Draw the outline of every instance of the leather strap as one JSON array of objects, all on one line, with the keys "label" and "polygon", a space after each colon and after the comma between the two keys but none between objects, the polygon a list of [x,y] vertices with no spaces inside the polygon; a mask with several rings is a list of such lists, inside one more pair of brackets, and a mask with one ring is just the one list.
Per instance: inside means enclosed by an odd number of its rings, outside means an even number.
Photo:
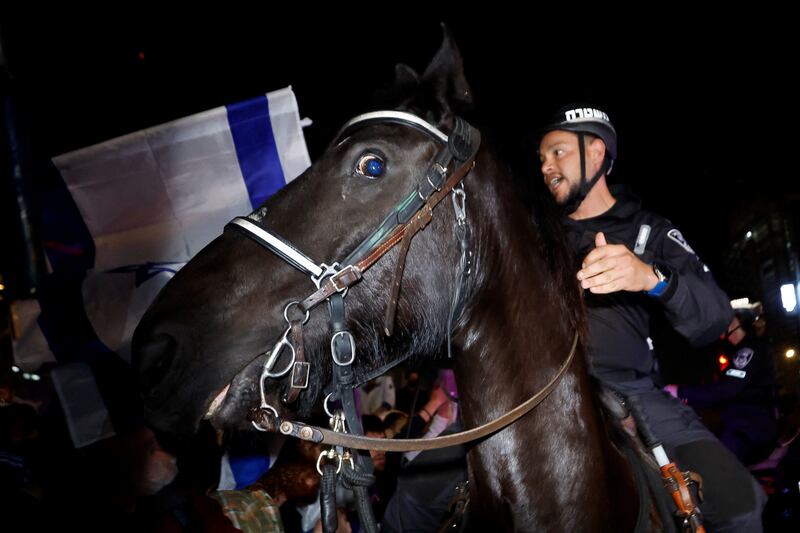
[{"label": "leather strap", "polygon": [[406,261],[406,257],[410,247],[411,241],[418,231],[426,226],[432,218],[432,213],[426,204],[421,211],[417,213],[409,224],[409,229],[404,234],[401,242],[390,289],[390,297],[387,305],[384,323],[384,332],[386,336],[391,336],[393,331],[398,297]]},{"label": "leather strap", "polygon": [[306,361],[304,353],[304,345],[302,331],[302,320],[293,320],[291,323],[291,340],[292,344],[295,348],[295,359],[291,376],[289,390],[281,400],[286,404],[290,404],[296,401],[301,391],[308,387],[309,365]]},{"label": "leather strap", "polygon": [[341,292],[360,280],[364,272],[372,266],[384,255],[405,238],[406,233],[410,233],[411,237],[428,224],[432,217],[433,209],[469,172],[474,166],[475,155],[473,154],[466,162],[453,173],[440,190],[433,194],[415,216],[408,223],[397,226],[383,243],[354,265],[347,266],[321,284],[320,288],[305,299],[300,305],[300,309],[305,312],[315,307],[337,292]]},{"label": "leather strap", "polygon": [[558,384],[573,360],[575,355],[579,336],[576,331],[568,357],[555,375],[546,386],[530,398],[502,416],[488,423],[469,430],[435,438],[405,439],[387,439],[364,437],[337,432],[288,420],[280,423],[279,430],[283,434],[323,444],[362,450],[377,450],[399,452],[435,449],[463,444],[478,439],[495,432],[511,424],[529,412],[546,398]]}]

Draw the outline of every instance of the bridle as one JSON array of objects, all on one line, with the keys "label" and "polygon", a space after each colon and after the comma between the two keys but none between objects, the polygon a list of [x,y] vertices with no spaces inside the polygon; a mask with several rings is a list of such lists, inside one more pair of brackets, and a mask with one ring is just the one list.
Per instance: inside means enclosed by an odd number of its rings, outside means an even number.
[{"label": "bridle", "polygon": [[[471,236],[466,217],[466,196],[462,181],[474,166],[481,139],[480,132],[458,116],[454,117],[452,130],[449,136],[417,116],[403,111],[379,111],[354,117],[340,131],[333,142],[340,143],[355,131],[368,125],[392,123],[422,131],[440,145],[439,151],[416,186],[351,253],[339,262],[317,263],[262,224],[266,212],[261,208],[248,216],[234,218],[226,227],[243,233],[309,277],[317,289],[301,301],[290,301],[284,308],[284,318],[289,326],[267,355],[259,380],[260,406],[250,413],[252,425],[261,432],[275,429],[270,417],[280,421],[278,411],[266,401],[265,379],[279,379],[292,371],[288,392],[281,401],[291,404],[308,385],[311,364],[305,361],[302,328],[313,309],[324,301],[328,302],[333,377],[332,392],[326,396],[322,406],[331,418],[332,431],[287,420],[281,421],[278,428],[282,434],[332,446],[318,457],[317,468],[322,477],[321,504],[325,532],[335,530],[335,479],[338,474],[355,491],[361,517],[366,531],[375,533],[377,529],[368,499],[367,489],[374,481],[370,456],[350,450],[410,451],[452,446],[477,439],[501,429],[530,411],[555,388],[573,360],[579,338],[576,332],[569,355],[556,374],[545,387],[525,402],[497,419],[468,431],[427,439],[380,439],[365,437],[355,403],[354,390],[358,385],[354,376],[355,341],[346,326],[344,301],[349,288],[359,282],[366,271],[396,246],[400,247],[392,278],[384,322],[384,334],[392,336],[400,286],[411,239],[432,220],[434,208],[448,195],[452,195],[456,221],[455,235],[461,255],[455,289],[448,319],[448,354],[454,317],[461,306],[467,278],[472,270]],[[284,348],[291,352],[289,363],[282,369],[274,369]],[[343,408],[332,413],[328,406],[330,399],[339,399]],[[372,373],[381,374],[403,358]],[[297,308],[294,318],[289,315],[293,307]]]},{"label": "bridle", "polygon": [[[394,271],[384,322],[384,330],[387,336],[392,334],[400,284],[411,239],[431,221],[434,207],[448,194],[454,194],[454,206],[460,206],[460,213],[464,212],[465,192],[458,185],[472,167],[480,144],[480,133],[459,117],[455,117],[453,131],[449,136],[415,115],[398,111],[379,111],[358,116],[347,123],[336,136],[335,143],[340,143],[360,128],[377,123],[396,123],[422,131],[442,146],[428,167],[423,180],[393,208],[378,226],[346,257],[339,262],[318,263],[266,227],[262,222],[264,211],[257,210],[247,217],[237,217],[227,226],[248,236],[309,277],[317,289],[301,301],[292,301],[285,305],[284,314],[288,327],[268,355],[260,377],[261,414],[270,413],[277,418],[277,410],[266,402],[264,380],[268,378],[281,378],[291,371],[290,391],[283,400],[291,403],[308,384],[310,365],[304,359],[301,337],[303,324],[308,320],[310,311],[324,301],[329,301],[331,333],[331,354],[339,377],[352,384],[353,380],[351,365],[355,359],[355,344],[352,334],[345,328],[344,299],[350,286],[360,281],[364,273],[395,246],[400,244],[400,252]],[[274,368],[285,348],[292,354],[289,363],[282,369]],[[290,317],[290,313],[296,305],[298,317]],[[361,425],[348,417],[348,426]],[[264,429],[256,420],[253,425],[260,430]]]},{"label": "bridle", "polygon": [[[352,367],[355,357],[355,344],[352,334],[346,329],[344,300],[349,288],[361,280],[365,272],[394,247],[401,245],[394,271],[384,321],[384,332],[388,337],[392,334],[399,290],[407,254],[412,238],[431,221],[434,209],[448,193],[452,195],[457,225],[456,229],[461,253],[459,272],[464,277],[471,271],[472,255],[465,209],[466,194],[461,182],[474,166],[481,139],[480,132],[460,117],[455,116],[452,131],[449,136],[416,115],[400,111],[378,111],[357,116],[344,125],[335,138],[334,144],[341,143],[357,130],[372,124],[397,124],[421,131],[440,144],[440,149],[416,187],[397,204],[372,233],[341,261],[328,263],[315,261],[263,225],[264,207],[247,216],[234,218],[226,227],[243,233],[309,277],[317,289],[304,299],[287,303],[283,311],[288,327],[267,356],[259,381],[261,404],[251,415],[253,426],[262,432],[275,430],[268,417],[280,418],[278,411],[266,401],[264,380],[282,378],[291,371],[290,390],[282,400],[290,404],[308,384],[310,364],[305,361],[302,339],[302,325],[308,320],[310,311],[323,302],[328,300],[331,332],[330,345],[334,371],[334,391],[325,398],[324,409],[332,417],[336,416],[328,407],[329,399],[341,400],[344,412],[334,432],[286,420],[279,424],[279,432],[307,440],[351,448],[396,451],[420,450],[455,445],[482,437],[511,423],[540,403],[558,383],[574,357],[578,336],[573,339],[571,350],[563,365],[547,385],[530,399],[496,420],[472,430],[433,439],[377,439],[364,437],[352,392],[357,385]],[[284,348],[291,352],[290,362],[282,369],[274,369]],[[289,313],[296,305],[297,311],[293,318]]]}]

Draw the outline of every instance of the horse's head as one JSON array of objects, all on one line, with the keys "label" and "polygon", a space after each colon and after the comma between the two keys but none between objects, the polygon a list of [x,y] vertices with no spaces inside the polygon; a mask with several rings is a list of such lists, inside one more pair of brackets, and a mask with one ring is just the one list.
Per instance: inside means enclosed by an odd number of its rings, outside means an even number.
[{"label": "horse's head", "polygon": [[[157,429],[173,433],[193,433],[213,402],[212,422],[217,426],[249,426],[248,413],[262,401],[259,383],[271,349],[288,328],[283,312],[291,319],[305,315],[289,302],[304,300],[318,289],[311,278],[324,278],[320,264],[363,265],[399,226],[426,212],[425,205],[469,158],[477,133],[455,116],[460,106],[469,105],[470,96],[458,51],[447,34],[443,45],[421,77],[406,67],[397,67],[398,112],[364,116],[341,131],[318,161],[248,217],[236,220],[170,281],[144,316],[133,338],[134,361],[139,371],[148,422]],[[346,318],[343,326],[355,338],[356,356],[352,367],[358,380],[400,357],[440,353],[446,339],[456,268],[461,257],[454,234],[457,217],[445,190],[428,226],[412,239],[402,276],[395,275],[402,243],[377,260],[346,293]],[[275,377],[264,379],[265,399],[271,406],[308,412],[332,377],[330,316],[325,302],[311,309],[302,330],[305,358],[310,364],[310,380],[294,406],[282,406],[280,399],[289,389],[290,373],[280,376],[282,368],[291,369],[289,350],[281,351],[268,366]],[[384,323],[394,280],[402,280],[392,335],[386,336]],[[259,241],[267,241],[278,235],[303,254],[286,259],[292,252],[278,243],[268,251]],[[439,157],[449,170],[436,173]]]}]

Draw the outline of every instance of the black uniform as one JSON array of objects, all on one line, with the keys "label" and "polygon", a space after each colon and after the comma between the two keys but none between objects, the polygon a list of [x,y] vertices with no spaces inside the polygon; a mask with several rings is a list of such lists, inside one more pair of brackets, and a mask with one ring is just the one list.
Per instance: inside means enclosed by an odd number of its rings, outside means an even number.
[{"label": "black uniform", "polygon": [[696,408],[719,408],[722,429],[719,438],[744,464],[749,465],[765,458],[775,443],[778,431],[776,415],[774,366],[766,344],[762,339],[748,337],[735,346],[728,344],[725,351],[729,361],[729,366],[716,382],[700,385],[683,385],[678,388],[679,397],[687,400],[688,404]]},{"label": "black uniform", "polygon": [[649,341],[650,318],[653,313],[662,313],[674,328],[695,345],[707,344],[717,339],[734,317],[727,295],[716,285],[711,274],[674,226],[666,219],[641,209],[639,200],[620,185],[610,189],[617,202],[600,216],[582,220],[563,219],[569,243],[576,255],[578,265],[595,246],[595,235],[603,231],[607,244],[624,244],[645,263],[656,264],[669,279],[666,289],[658,296],[623,291],[607,294],[584,292],[588,315],[590,368],[593,375],[641,406],[645,419],[656,438],[662,442],[669,456],[683,468],[699,472],[704,477],[706,499],[701,506],[707,522],[716,531],[760,531],[760,515],[766,498],[752,477],[699,420],[694,411],[655,386],[652,380],[653,356]]}]

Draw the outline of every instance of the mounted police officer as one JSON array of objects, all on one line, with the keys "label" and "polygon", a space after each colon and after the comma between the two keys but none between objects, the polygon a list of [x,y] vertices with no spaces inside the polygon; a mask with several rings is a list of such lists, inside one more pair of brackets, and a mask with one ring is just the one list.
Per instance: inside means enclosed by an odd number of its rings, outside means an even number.
[{"label": "mounted police officer", "polygon": [[778,425],[776,415],[775,372],[767,341],[759,333],[759,326],[764,323],[760,313],[760,304],[742,304],[736,311],[736,315],[719,345],[714,345],[728,358],[729,366],[722,371],[718,380],[710,383],[690,385],[669,385],[664,389],[694,408],[717,408],[722,426],[718,438],[746,465],[751,465],[766,458],[775,445],[778,434]]},{"label": "mounted police officer", "polygon": [[700,507],[711,531],[760,531],[765,495],[736,458],[704,427],[692,410],[655,386],[652,380],[653,358],[650,340],[650,316],[661,312],[675,330],[696,345],[708,344],[718,338],[734,316],[728,298],[716,284],[710,272],[671,222],[641,208],[639,200],[622,186],[609,186],[606,181],[617,155],[617,134],[607,114],[595,106],[577,104],[564,107],[542,131],[538,150],[545,184],[564,212],[563,220],[569,244],[577,258],[576,275],[584,291],[587,312],[590,370],[595,377],[640,407],[643,420],[665,448],[668,456],[682,468],[700,473],[704,480],[705,498]]}]

